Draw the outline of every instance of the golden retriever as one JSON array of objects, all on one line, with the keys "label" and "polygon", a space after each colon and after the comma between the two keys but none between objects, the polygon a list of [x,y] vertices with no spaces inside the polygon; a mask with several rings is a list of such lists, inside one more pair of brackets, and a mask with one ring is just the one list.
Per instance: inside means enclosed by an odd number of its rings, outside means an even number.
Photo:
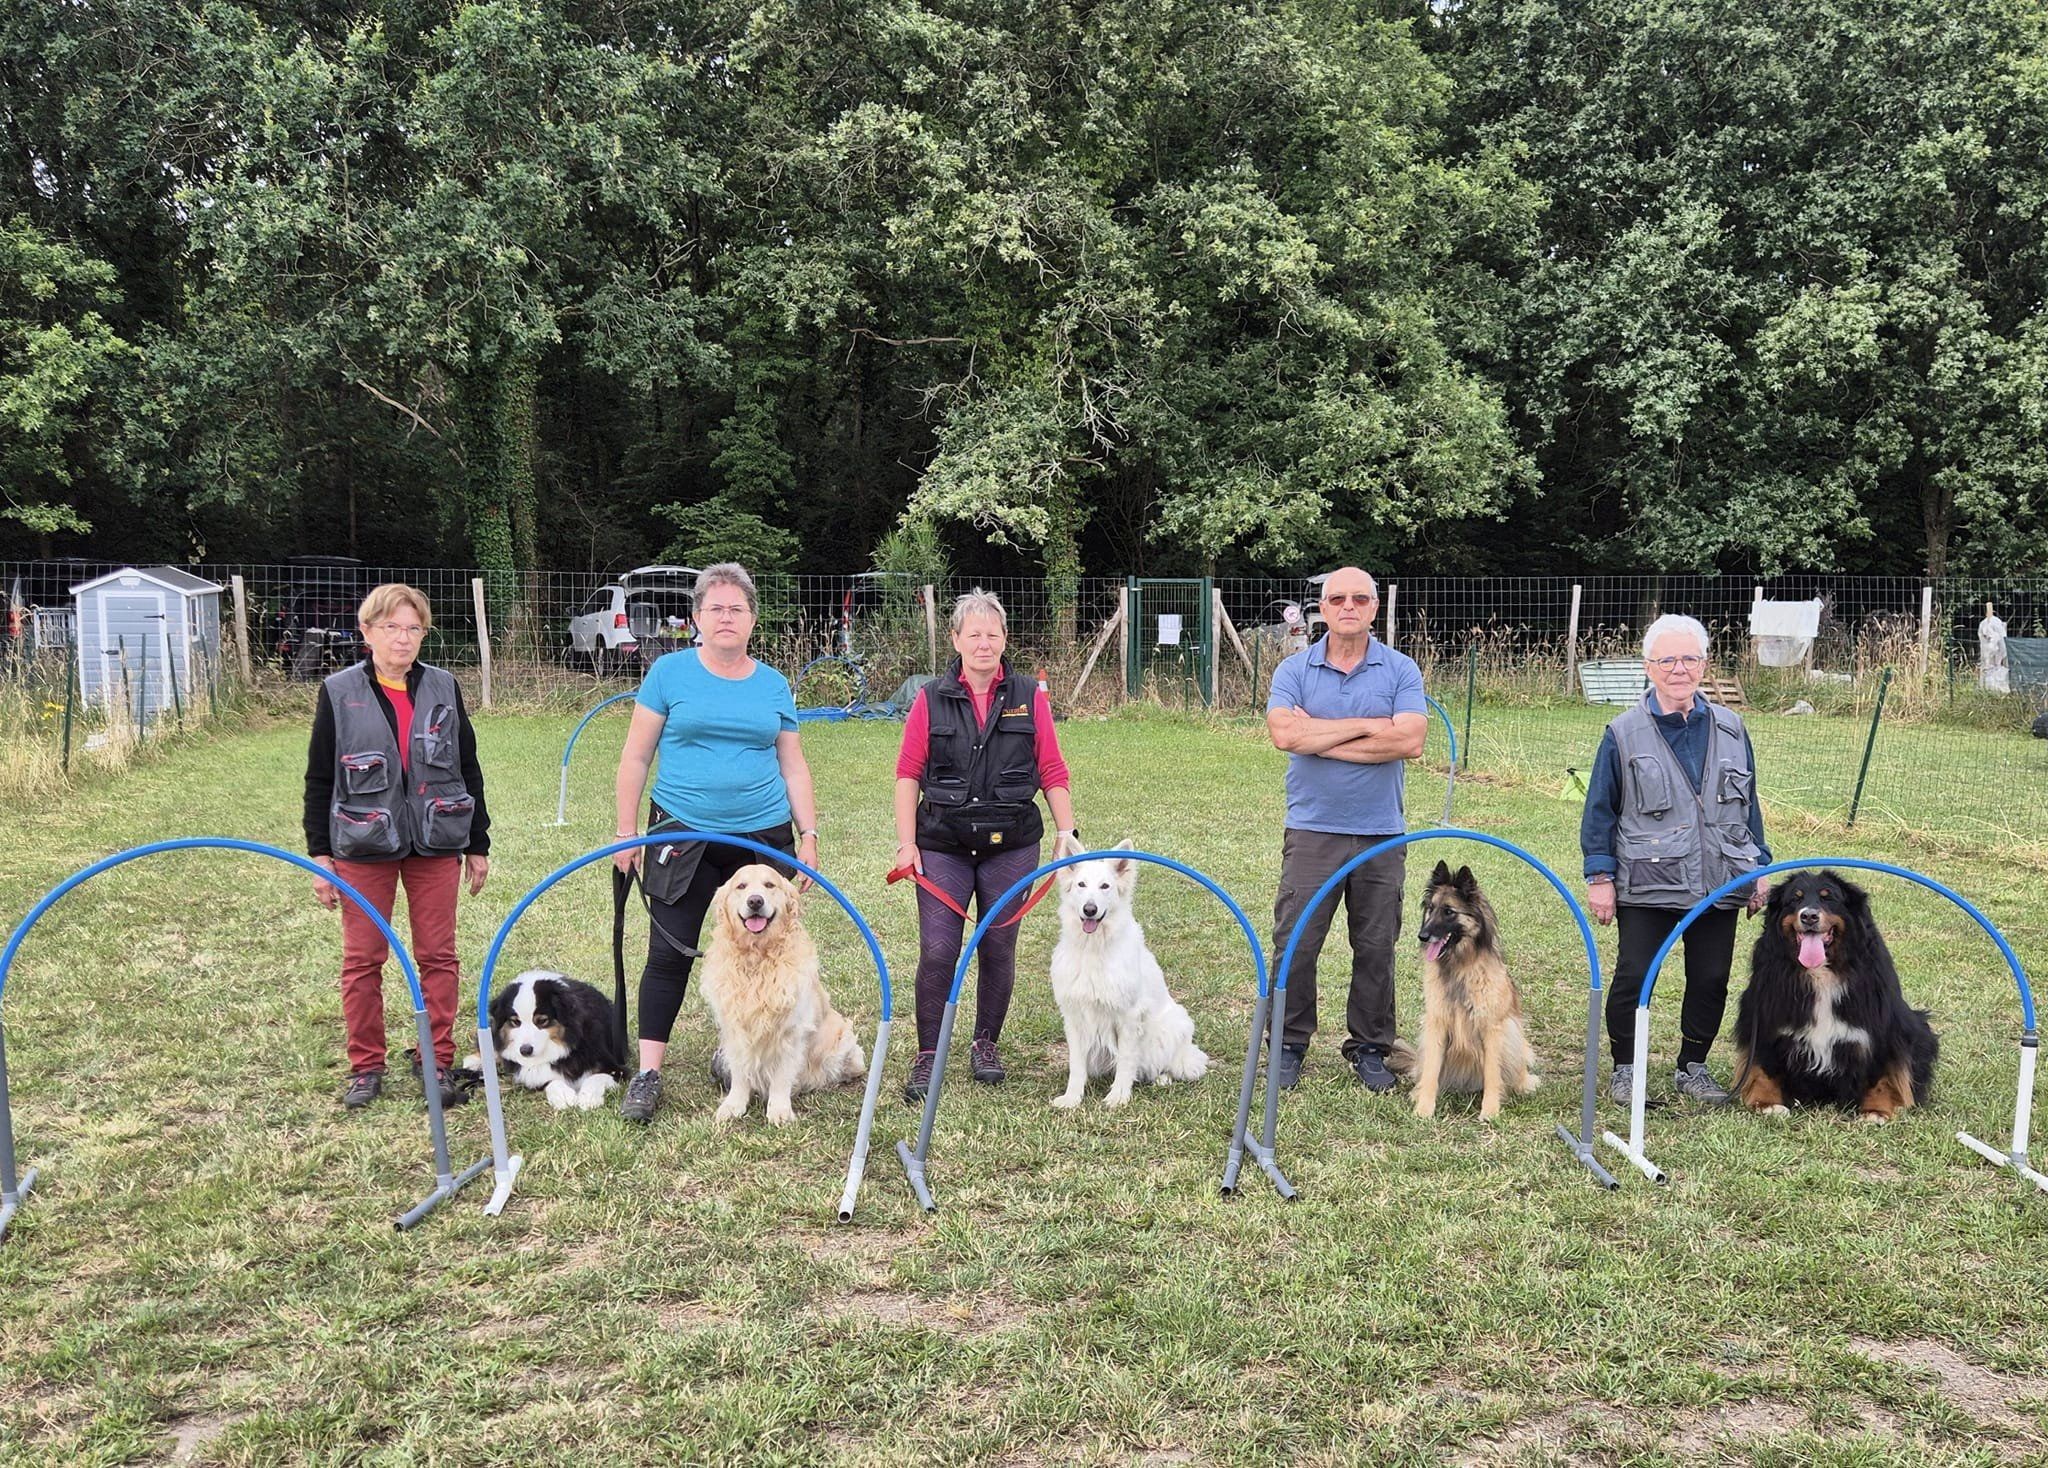
[{"label": "golden retriever", "polygon": [[756,1090],[767,1093],[766,1120],[776,1126],[793,1122],[792,1097],[798,1093],[840,1085],[865,1075],[865,1055],[846,1019],[834,1010],[822,982],[816,947],[801,921],[801,903],[796,888],[770,865],[754,864],[740,868],[713,896],[713,937],[705,956],[702,991],[716,1023],[732,1085],[713,1117],[722,1124],[743,1117]]}]

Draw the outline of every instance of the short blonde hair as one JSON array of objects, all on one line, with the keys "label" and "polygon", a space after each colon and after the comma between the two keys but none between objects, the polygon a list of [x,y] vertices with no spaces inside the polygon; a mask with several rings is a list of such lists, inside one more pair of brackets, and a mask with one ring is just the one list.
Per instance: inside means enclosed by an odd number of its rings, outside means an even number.
[{"label": "short blonde hair", "polygon": [[423,630],[431,630],[433,623],[430,605],[425,594],[413,586],[403,583],[384,583],[373,588],[361,603],[358,612],[359,625],[366,628],[378,624],[391,616],[401,605],[410,604],[417,612]]},{"label": "short blonde hair", "polygon": [[977,587],[956,599],[949,618],[949,632],[956,634],[962,630],[968,618],[977,615],[992,616],[1006,636],[1007,628],[1005,609],[997,596]]}]

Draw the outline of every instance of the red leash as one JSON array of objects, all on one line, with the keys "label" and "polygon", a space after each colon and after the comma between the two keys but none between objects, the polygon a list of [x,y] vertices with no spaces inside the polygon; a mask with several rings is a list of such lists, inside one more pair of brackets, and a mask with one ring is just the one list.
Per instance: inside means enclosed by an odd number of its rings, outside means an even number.
[{"label": "red leash", "polygon": [[[909,865],[891,870],[887,875],[886,883],[893,884],[907,877],[913,879],[917,886],[964,919],[969,916],[965,908],[943,889],[930,879]],[[1047,876],[1037,889],[1024,900],[1015,915],[993,926],[1000,927],[1015,925],[1045,897],[1054,884],[1057,874]]]}]

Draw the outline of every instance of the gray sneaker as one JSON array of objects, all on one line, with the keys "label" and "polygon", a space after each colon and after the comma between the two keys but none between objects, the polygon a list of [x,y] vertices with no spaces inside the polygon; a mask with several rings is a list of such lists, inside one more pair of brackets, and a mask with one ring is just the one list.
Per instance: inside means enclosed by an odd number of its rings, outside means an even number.
[{"label": "gray sneaker", "polygon": [[1623,1106],[1631,1105],[1633,1095],[1634,1069],[1632,1064],[1615,1064],[1608,1088],[1609,1099]]},{"label": "gray sneaker", "polygon": [[1674,1077],[1676,1088],[1681,1095],[1702,1105],[1719,1107],[1729,1105],[1733,1099],[1730,1093],[1714,1079],[1703,1062],[1691,1062],[1677,1070]]},{"label": "gray sneaker", "polygon": [[361,1109],[370,1105],[381,1095],[384,1081],[383,1071],[367,1071],[352,1074],[340,1100],[343,1107],[350,1110]]},{"label": "gray sneaker", "polygon": [[658,1069],[639,1070],[628,1082],[620,1108],[620,1114],[625,1120],[644,1125],[650,1123],[660,1100],[663,1083]]}]

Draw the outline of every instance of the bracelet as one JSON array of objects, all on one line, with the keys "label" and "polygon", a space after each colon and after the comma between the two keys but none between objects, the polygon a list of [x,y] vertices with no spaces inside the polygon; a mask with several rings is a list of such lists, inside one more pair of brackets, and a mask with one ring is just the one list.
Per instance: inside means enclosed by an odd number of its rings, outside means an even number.
[{"label": "bracelet", "polygon": [[1611,874],[1596,874],[1586,879],[1588,886],[1599,885],[1613,885],[1614,879]]},{"label": "bracelet", "polygon": [[806,837],[816,838],[818,834],[817,828],[804,829],[799,831],[800,839]]}]

